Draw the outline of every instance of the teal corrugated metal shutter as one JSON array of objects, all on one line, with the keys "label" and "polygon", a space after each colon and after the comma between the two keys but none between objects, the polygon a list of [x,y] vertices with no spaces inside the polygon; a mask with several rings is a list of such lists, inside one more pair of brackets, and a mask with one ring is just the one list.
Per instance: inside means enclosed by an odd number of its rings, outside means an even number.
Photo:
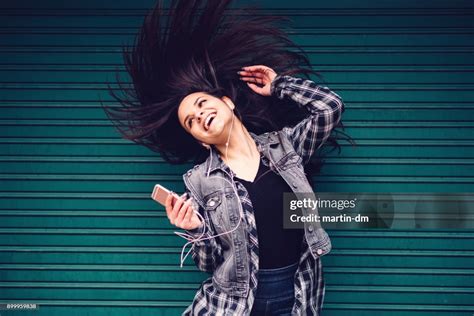
[{"label": "teal corrugated metal shutter", "polygon": [[[3,1],[0,5],[0,123],[1,132],[0,279],[0,303],[30,302],[41,305],[34,315],[178,315],[191,301],[201,281],[209,276],[198,271],[189,256],[185,268],[179,269],[179,256],[184,240],[175,235],[162,208],[148,198],[154,183],[162,183],[178,192],[183,190],[181,175],[189,166],[168,166],[157,154],[121,139],[100,108],[99,100],[114,104],[106,92],[106,84],[113,81],[116,67],[123,69],[119,46],[130,42],[152,1],[92,1]],[[316,69],[324,75],[329,86],[342,96],[347,105],[344,115],[346,130],[358,143],[356,149],[344,142],[343,154],[328,160],[316,182],[319,191],[363,192],[473,192],[474,173],[473,12],[473,1],[355,1],[267,1],[260,2],[262,6],[293,18],[297,29],[291,34],[307,51]],[[334,250],[324,258],[327,289],[323,315],[472,315],[474,311],[474,231],[382,230],[331,230]]]}]

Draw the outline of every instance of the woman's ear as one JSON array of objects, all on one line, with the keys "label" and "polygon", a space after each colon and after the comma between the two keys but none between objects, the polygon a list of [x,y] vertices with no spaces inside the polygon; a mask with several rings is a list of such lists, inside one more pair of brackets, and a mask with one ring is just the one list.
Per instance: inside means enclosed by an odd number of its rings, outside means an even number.
[{"label": "woman's ear", "polygon": [[226,96],[224,96],[221,98],[223,102],[227,104],[231,110],[234,110],[235,106],[233,102],[232,103],[231,99]]}]

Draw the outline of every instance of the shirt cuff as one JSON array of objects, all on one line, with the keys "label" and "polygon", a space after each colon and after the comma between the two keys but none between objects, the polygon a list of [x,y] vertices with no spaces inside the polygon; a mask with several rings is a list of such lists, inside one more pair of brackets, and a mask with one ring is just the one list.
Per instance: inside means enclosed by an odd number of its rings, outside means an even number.
[{"label": "shirt cuff", "polygon": [[204,230],[204,223],[200,223],[202,224],[198,227],[190,230],[184,230],[188,233],[196,237],[200,236],[203,232]]},{"label": "shirt cuff", "polygon": [[281,91],[284,86],[285,78],[287,76],[277,75],[272,82],[270,88],[270,93],[272,96],[276,96],[277,98],[281,99],[285,96],[281,93]]}]

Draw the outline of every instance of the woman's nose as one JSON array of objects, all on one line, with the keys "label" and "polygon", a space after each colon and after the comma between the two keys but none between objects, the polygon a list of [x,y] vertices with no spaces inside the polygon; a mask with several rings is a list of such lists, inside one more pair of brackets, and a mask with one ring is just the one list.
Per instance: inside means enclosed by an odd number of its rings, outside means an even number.
[{"label": "woman's nose", "polygon": [[201,120],[204,114],[204,112],[202,111],[200,111],[198,117],[199,120]]}]

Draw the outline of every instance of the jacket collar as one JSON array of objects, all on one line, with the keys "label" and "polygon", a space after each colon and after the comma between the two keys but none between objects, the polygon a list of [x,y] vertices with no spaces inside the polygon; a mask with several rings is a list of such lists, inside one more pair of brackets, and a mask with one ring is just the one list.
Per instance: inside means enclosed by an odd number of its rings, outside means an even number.
[{"label": "jacket collar", "polygon": [[[279,142],[278,132],[269,132],[258,135],[254,133],[249,131],[249,133],[256,143],[259,151],[265,153],[268,146]],[[224,162],[213,145],[210,148],[210,152],[209,156],[205,162],[205,171],[210,173],[217,169],[225,170],[229,168]]]}]

